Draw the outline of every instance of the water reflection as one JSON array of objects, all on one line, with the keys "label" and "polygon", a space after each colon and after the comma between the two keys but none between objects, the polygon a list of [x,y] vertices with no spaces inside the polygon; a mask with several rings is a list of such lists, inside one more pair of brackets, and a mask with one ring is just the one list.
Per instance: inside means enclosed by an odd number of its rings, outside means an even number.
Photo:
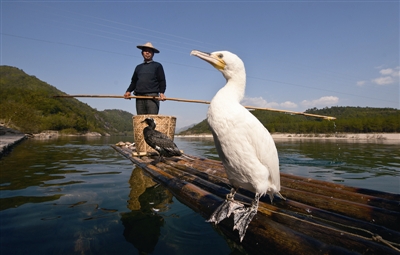
[{"label": "water reflection", "polygon": [[184,153],[195,156],[208,158],[211,159],[217,159],[219,158],[212,138],[210,137],[202,137],[198,138],[192,137],[176,137],[174,141],[178,145],[179,149],[184,151]]},{"label": "water reflection", "polygon": [[151,178],[145,176],[140,168],[135,168],[132,173],[131,177],[129,181],[130,185],[130,191],[128,203],[128,208],[133,211],[129,212],[121,213],[121,220],[124,227],[123,235],[127,241],[133,244],[140,254],[152,253],[157,244],[161,229],[164,224],[164,218],[157,213],[156,212],[168,210],[168,204],[172,203],[172,195],[168,190],[154,182]]},{"label": "water reflection", "polygon": [[157,183],[155,182],[150,178],[144,175],[142,169],[137,167],[133,169],[133,170],[129,180],[130,188],[129,198],[128,203],[128,208],[131,210],[140,210],[141,206],[140,201],[139,203],[139,198],[146,190],[148,188],[156,185]]},{"label": "water reflection", "polygon": [[[133,141],[133,137],[111,137],[93,139],[73,138],[50,140],[27,140],[15,147],[11,153],[0,159],[0,254],[163,254],[246,254],[237,247],[212,227],[201,215],[182,204],[162,186],[155,183],[138,168],[134,168],[131,162],[112,149],[110,145],[121,141]],[[347,185],[396,193],[400,193],[399,185],[400,169],[400,144],[376,143],[351,143],[335,141],[303,140],[277,140],[281,172],[342,183]],[[218,159],[212,139],[190,139],[176,137],[175,142],[186,154]]]}]

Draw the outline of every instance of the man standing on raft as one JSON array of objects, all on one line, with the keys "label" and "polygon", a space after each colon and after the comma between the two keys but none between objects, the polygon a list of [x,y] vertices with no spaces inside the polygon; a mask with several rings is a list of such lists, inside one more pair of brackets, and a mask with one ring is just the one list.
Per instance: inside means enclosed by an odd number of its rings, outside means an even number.
[{"label": "man standing on raft", "polygon": [[128,88],[124,96],[127,100],[131,95],[132,90],[135,96],[148,96],[159,97],[160,100],[154,99],[136,99],[136,110],[138,115],[149,114],[158,114],[160,105],[159,100],[164,101],[165,99],[166,82],[165,75],[163,67],[160,63],[153,61],[154,54],[159,52],[149,41],[145,44],[136,46],[143,51],[141,53],[144,59],[144,62],[136,66],[135,70],[132,77],[130,86]]}]

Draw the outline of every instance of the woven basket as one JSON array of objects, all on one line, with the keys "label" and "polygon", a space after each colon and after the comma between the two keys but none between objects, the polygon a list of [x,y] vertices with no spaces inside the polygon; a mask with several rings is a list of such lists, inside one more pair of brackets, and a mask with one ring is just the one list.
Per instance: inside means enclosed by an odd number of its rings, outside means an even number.
[{"label": "woven basket", "polygon": [[155,115],[137,115],[133,117],[133,128],[135,144],[137,153],[142,153],[157,152],[147,144],[144,139],[143,130],[147,125],[145,122],[141,122],[147,118],[153,118],[155,122],[156,126],[156,130],[157,130],[165,134],[172,140],[174,140],[174,136],[176,123],[176,117],[171,116]]}]

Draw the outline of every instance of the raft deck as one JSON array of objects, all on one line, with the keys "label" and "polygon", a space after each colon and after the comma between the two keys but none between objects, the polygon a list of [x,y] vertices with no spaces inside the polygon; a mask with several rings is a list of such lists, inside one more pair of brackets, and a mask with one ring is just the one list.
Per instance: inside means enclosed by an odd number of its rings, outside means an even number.
[{"label": "raft deck", "polygon": [[[242,242],[243,247],[248,251],[255,254],[400,254],[400,195],[366,189],[356,188],[328,182],[281,173],[281,193],[287,200],[275,197],[272,205],[267,195],[261,198],[257,214],[249,225],[245,236]],[[172,192],[177,199],[203,216],[207,220],[212,213],[223,201],[231,188],[222,163],[219,161],[187,155],[179,157],[165,158],[165,162],[157,162],[158,155],[139,156],[132,147],[112,145],[113,148],[143,170],[157,182],[162,184]],[[216,225],[223,233],[234,241],[239,242],[239,236],[237,230],[233,231],[233,221],[230,217]],[[255,195],[251,192],[239,189],[235,197],[239,201],[250,204]]]}]

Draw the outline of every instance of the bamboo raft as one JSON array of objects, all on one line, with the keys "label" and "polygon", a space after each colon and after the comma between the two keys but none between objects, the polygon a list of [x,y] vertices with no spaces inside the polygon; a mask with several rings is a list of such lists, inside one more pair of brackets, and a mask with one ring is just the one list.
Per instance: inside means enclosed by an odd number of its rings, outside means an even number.
[{"label": "bamboo raft", "polygon": [[[248,228],[242,244],[247,251],[253,254],[400,254],[400,195],[387,193],[366,189],[357,188],[281,173],[281,194],[288,200],[284,201],[276,197],[271,205],[268,196],[261,197],[257,215],[253,219]],[[231,189],[222,164],[218,161],[186,155],[182,157],[166,158],[165,162],[156,162],[157,157],[150,153],[146,156],[141,157],[131,148],[123,146],[111,145],[115,150],[127,158],[155,180],[169,189],[179,201],[201,214],[207,220],[212,213],[223,201]],[[232,230],[234,220],[229,218],[216,225],[226,236],[239,243],[238,232]],[[245,203],[250,203],[255,194],[240,189],[234,198]]]}]

